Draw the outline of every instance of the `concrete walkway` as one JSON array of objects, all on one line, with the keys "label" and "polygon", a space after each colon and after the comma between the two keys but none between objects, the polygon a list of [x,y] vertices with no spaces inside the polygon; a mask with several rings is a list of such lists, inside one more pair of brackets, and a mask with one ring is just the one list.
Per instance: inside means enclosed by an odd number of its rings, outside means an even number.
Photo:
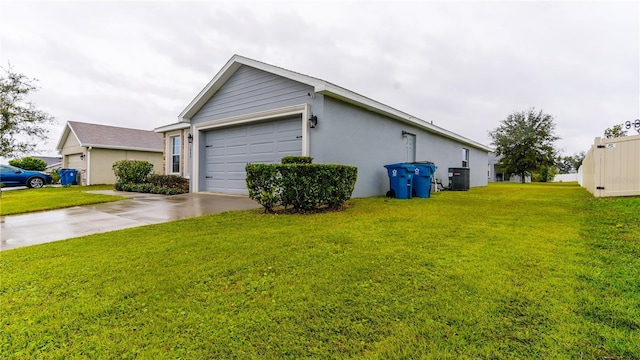
[{"label": "concrete walkway", "polygon": [[97,193],[118,195],[131,197],[131,199],[107,203],[74,207],[70,208],[18,215],[1,216],[0,225],[1,240],[0,250],[6,250],[31,245],[39,244],[81,236],[170,221],[233,210],[251,209],[260,207],[257,203],[245,196],[235,196],[201,193],[194,193],[170,196],[150,194],[129,193],[106,190],[93,192]]}]

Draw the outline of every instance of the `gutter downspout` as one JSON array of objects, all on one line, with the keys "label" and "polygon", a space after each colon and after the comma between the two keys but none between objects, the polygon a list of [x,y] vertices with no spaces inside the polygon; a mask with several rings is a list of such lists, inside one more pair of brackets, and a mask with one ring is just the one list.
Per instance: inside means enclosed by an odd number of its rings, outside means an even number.
[{"label": "gutter downspout", "polygon": [[91,152],[92,148],[91,146],[87,148],[87,168],[86,166],[87,179],[86,184],[87,186],[91,185],[91,170],[90,172],[91,166]]}]

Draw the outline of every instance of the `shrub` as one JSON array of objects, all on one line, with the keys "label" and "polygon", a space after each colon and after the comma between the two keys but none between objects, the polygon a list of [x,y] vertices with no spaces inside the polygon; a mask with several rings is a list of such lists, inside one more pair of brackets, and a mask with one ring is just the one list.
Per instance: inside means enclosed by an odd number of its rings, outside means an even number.
[{"label": "shrub", "polygon": [[157,187],[169,189],[173,189],[177,191],[177,193],[185,193],[189,192],[189,180],[183,177],[176,175],[163,175],[153,174],[148,177],[147,181],[154,186]]},{"label": "shrub", "polygon": [[131,183],[136,184],[145,183],[147,178],[153,169],[153,164],[147,161],[135,160],[123,160],[115,162],[112,167],[115,174],[117,183]]},{"label": "shrub", "polygon": [[269,164],[247,164],[245,168],[246,174],[246,182],[250,198],[256,201],[265,208],[265,213],[272,211],[273,207],[280,203],[282,190],[280,182],[281,178],[275,165]]},{"label": "shrub", "polygon": [[313,158],[306,156],[286,156],[281,159],[281,163],[284,164],[311,164],[313,160]]},{"label": "shrub", "polygon": [[46,162],[40,159],[31,157],[24,157],[19,160],[16,159],[8,161],[10,165],[26,170],[43,171],[48,167]]},{"label": "shrub", "polygon": [[143,183],[134,183],[116,182],[115,187],[116,190],[121,191],[172,195],[187,193],[189,192],[189,180],[185,178],[175,175],[161,175],[153,174],[148,176],[146,181]]},{"label": "shrub", "polygon": [[247,186],[249,190],[249,196],[263,206],[267,213],[279,204],[286,208],[290,206],[297,212],[303,212],[316,209],[322,206],[326,206],[332,209],[337,209],[351,197],[357,178],[357,167],[342,165],[308,164],[287,163],[289,164],[248,164],[245,169],[247,173]]},{"label": "shrub", "polygon": [[48,172],[47,172],[52,178],[52,184],[56,184],[60,182],[60,174],[59,174],[57,169],[53,169]]},{"label": "shrub", "polygon": [[351,197],[357,178],[357,168],[353,166],[329,164],[285,164],[276,165],[282,178],[282,205],[286,207],[291,206],[297,211],[308,211],[323,206],[327,206],[332,209],[337,209]]}]

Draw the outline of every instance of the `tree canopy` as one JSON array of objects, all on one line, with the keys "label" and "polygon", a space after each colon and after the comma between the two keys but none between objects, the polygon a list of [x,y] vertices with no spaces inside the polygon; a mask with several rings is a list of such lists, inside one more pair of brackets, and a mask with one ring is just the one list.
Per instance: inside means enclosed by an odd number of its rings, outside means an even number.
[{"label": "tree canopy", "polygon": [[622,124],[617,124],[619,125],[614,125],[613,127],[605,129],[604,134],[606,138],[612,138],[623,137],[627,135],[627,131],[623,129]]},{"label": "tree canopy", "polygon": [[488,132],[496,149],[496,153],[500,158],[498,165],[508,174],[516,174],[521,176],[521,181],[525,183],[525,177],[533,172],[556,164],[557,154],[554,143],[560,138],[555,135],[555,125],[552,115],[531,108],[525,111],[515,112],[506,117],[496,129]]},{"label": "tree canopy", "polygon": [[45,126],[54,122],[54,118],[45,112],[37,109],[34,104],[27,100],[28,96],[38,88],[33,84],[38,80],[28,78],[22,74],[14,73],[10,67],[6,69],[2,68],[3,73],[0,77],[0,114],[1,118],[0,129],[0,156],[8,158],[14,158],[34,150],[38,142],[47,139],[48,130]]},{"label": "tree canopy", "polygon": [[570,173],[573,171],[577,171],[581,165],[586,155],[585,151],[581,151],[572,155],[560,157],[557,161],[558,172],[562,174]]},{"label": "tree canopy", "polygon": [[10,165],[26,170],[44,171],[47,167],[47,163],[41,159],[32,157],[25,157],[18,160],[19,159],[10,160],[9,163]]}]

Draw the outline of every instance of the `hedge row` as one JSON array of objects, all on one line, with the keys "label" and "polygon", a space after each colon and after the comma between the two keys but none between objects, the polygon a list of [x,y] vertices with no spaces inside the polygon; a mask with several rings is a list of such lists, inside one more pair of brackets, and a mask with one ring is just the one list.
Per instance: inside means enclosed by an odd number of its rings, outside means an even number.
[{"label": "hedge row", "polygon": [[326,164],[290,163],[288,164],[248,164],[245,169],[247,174],[246,180],[250,198],[256,201],[265,208],[265,212],[271,212],[276,205],[281,205],[286,208],[290,206],[297,212],[303,212],[326,206],[332,209],[336,209],[343,205],[351,196],[357,179],[357,168],[353,166]]},{"label": "hedge row", "polygon": [[115,183],[115,190],[120,191],[146,193],[170,195],[182,194],[188,192],[178,188],[156,186],[150,183],[142,183],[138,184],[128,183]]},{"label": "hedge row", "polygon": [[133,160],[124,160],[115,162],[112,167],[116,176],[115,190],[122,191],[159,194],[170,195],[180,194],[189,192],[189,180],[176,175],[164,175],[150,174],[153,169],[153,165],[147,161]]}]

